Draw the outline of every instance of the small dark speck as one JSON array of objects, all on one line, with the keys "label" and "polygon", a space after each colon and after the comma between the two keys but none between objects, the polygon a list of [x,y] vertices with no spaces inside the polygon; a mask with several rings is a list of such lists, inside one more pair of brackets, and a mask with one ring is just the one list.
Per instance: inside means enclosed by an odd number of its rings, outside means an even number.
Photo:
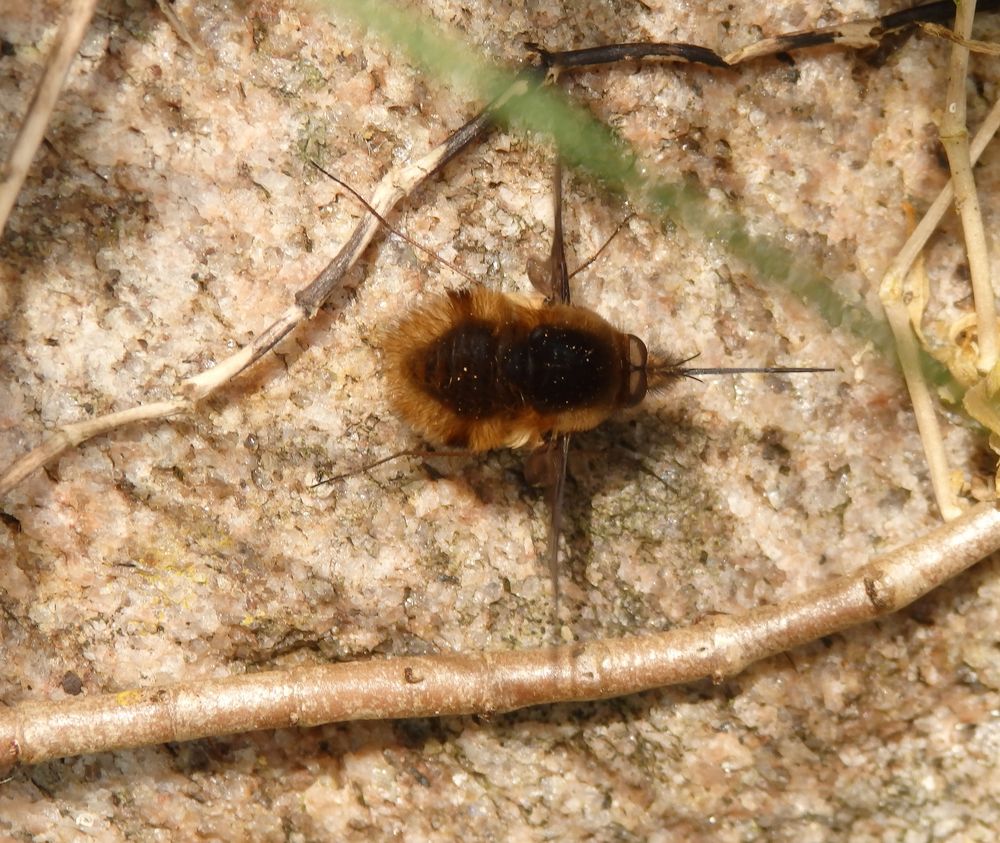
[{"label": "small dark speck", "polygon": [[778,461],[783,462],[787,461],[790,456],[790,450],[782,443],[782,434],[777,428],[768,428],[763,433],[761,438],[762,450],[762,455],[765,460],[771,462]]},{"label": "small dark speck", "polygon": [[14,44],[0,37],[0,57],[5,57],[14,56],[16,52],[16,48]]},{"label": "small dark speck", "polygon": [[955,673],[956,679],[960,684],[980,688],[982,687],[979,681],[976,671],[966,664],[958,665]]},{"label": "small dark speck", "polygon": [[4,511],[0,511],[0,519],[13,533],[20,533],[22,529],[21,524],[18,518]]},{"label": "small dark speck", "polygon": [[196,742],[189,744],[185,744],[178,748],[176,760],[178,769],[189,773],[206,771],[211,767],[212,759],[205,747]]},{"label": "small dark speck", "polygon": [[67,671],[62,678],[61,682],[61,686],[64,692],[70,695],[77,695],[81,693],[83,687],[81,678],[74,671]]},{"label": "small dark speck", "polygon": [[431,785],[429,778],[420,771],[414,767],[410,767],[410,772],[411,774],[418,784],[428,789]]},{"label": "small dark speck", "polygon": [[932,151],[938,168],[946,171],[950,171],[950,166],[945,149],[939,143],[935,143]]},{"label": "small dark speck", "polygon": [[931,600],[919,600],[910,606],[907,610],[910,618],[919,625],[926,626],[934,626],[936,622],[935,615],[935,608]]},{"label": "small dark speck", "polygon": [[437,481],[442,479],[446,476],[429,463],[427,462],[421,462],[421,468],[425,473],[430,481]]}]

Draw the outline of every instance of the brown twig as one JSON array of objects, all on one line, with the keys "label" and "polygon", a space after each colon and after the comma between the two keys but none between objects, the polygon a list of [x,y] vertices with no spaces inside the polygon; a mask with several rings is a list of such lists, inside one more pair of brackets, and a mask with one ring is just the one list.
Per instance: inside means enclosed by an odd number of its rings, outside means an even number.
[{"label": "brown twig", "polygon": [[939,24],[923,23],[919,26],[925,33],[965,46],[971,52],[993,56],[1000,56],[1000,44],[973,39],[963,38],[959,36],[953,31]]},{"label": "brown twig", "polygon": [[950,0],[944,0],[873,18],[848,21],[826,27],[797,31],[760,39],[724,56],[707,47],[684,43],[633,43],[615,44],[558,52],[548,51],[536,44],[528,45],[540,55],[547,66],[563,70],[616,62],[646,59],[663,59],[702,64],[714,67],[730,67],[748,61],[814,47],[837,46],[853,49],[875,48],[888,35],[917,26],[933,26],[933,21],[950,20],[954,13],[954,3]]},{"label": "brown twig", "polygon": [[601,699],[709,677],[715,681],[737,674],[756,661],[900,609],[1000,548],[1000,512],[991,504],[982,504],[907,546],[880,556],[854,572],[778,606],[762,606],[740,615],[716,615],[688,627],[649,636],[614,639],[543,649],[409,657],[317,666],[119,692],[57,702],[28,702],[0,712],[0,774],[18,764],[33,764],[49,759],[244,731],[314,725],[349,720],[497,713],[547,703]]},{"label": "brown twig", "polygon": [[188,28],[180,18],[177,13],[166,0],[156,0],[158,8],[176,34],[194,54],[200,57],[204,56],[204,51],[191,34]]},{"label": "brown twig", "polygon": [[54,46],[46,62],[45,70],[0,174],[0,234],[4,230],[8,217],[27,174],[36,151],[42,139],[72,61],[87,30],[98,0],[76,0],[70,6],[55,38]]}]

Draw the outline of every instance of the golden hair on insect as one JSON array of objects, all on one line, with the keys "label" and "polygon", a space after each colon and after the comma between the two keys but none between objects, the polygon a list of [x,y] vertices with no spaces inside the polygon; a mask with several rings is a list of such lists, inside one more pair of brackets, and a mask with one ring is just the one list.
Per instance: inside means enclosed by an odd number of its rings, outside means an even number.
[{"label": "golden hair on insect", "polygon": [[637,338],[622,333],[590,309],[563,304],[537,305],[526,297],[510,296],[475,286],[437,296],[406,314],[384,337],[385,369],[395,410],[411,427],[432,443],[478,451],[504,447],[541,446],[550,436],[592,429],[619,409],[637,404],[645,394],[645,348]]}]

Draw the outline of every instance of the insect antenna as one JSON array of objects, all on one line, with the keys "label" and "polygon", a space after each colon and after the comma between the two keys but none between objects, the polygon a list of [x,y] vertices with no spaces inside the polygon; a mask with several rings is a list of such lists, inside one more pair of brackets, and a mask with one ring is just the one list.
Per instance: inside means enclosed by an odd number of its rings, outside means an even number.
[{"label": "insect antenna", "polygon": [[328,171],[315,161],[309,158],[310,164],[349,193],[392,234],[402,239],[424,254],[458,274],[473,284],[480,283],[477,279],[457,266],[438,255],[433,251],[399,230],[390,223],[356,190],[337,176]]}]

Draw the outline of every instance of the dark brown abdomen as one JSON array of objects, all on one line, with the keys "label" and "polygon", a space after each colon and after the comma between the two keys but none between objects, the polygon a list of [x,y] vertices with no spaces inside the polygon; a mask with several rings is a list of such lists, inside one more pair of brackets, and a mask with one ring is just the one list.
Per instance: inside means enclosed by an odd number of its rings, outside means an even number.
[{"label": "dark brown abdomen", "polygon": [[431,396],[461,417],[476,420],[492,416],[499,412],[507,395],[498,395],[496,367],[498,340],[489,324],[469,321],[455,327],[437,339],[414,360],[413,373],[416,379]]}]

